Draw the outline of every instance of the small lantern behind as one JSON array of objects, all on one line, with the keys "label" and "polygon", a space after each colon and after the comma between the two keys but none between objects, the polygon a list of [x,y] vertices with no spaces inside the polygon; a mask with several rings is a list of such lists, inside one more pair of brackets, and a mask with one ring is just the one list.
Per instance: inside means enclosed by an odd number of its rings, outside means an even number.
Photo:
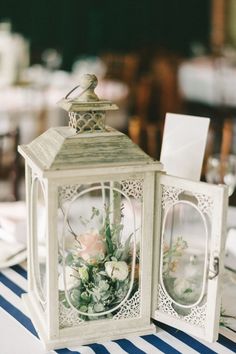
[{"label": "small lantern behind", "polygon": [[[152,258],[154,204],[155,196],[155,179],[161,168],[161,164],[154,161],[135,145],[123,134],[105,125],[105,111],[118,108],[109,101],[100,101],[94,92],[98,80],[92,75],[85,75],[80,82],[81,94],[72,100],[67,96],[59,104],[69,112],[70,122],[69,127],[51,128],[28,145],[18,148],[26,161],[26,184],[28,215],[28,255],[29,289],[25,299],[33,322],[48,349],[123,337],[132,334],[140,334],[154,333],[155,327],[150,323],[151,313]],[[45,255],[40,254],[41,244],[45,246]]]}]

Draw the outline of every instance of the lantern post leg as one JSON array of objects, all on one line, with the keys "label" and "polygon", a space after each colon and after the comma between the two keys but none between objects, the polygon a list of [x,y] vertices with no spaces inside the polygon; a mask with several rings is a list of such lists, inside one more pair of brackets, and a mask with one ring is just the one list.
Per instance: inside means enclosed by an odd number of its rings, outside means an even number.
[{"label": "lantern post leg", "polygon": [[27,163],[25,165],[25,182],[26,196],[27,216],[27,263],[28,283],[28,290],[29,294],[32,291],[33,287],[32,271],[31,254],[30,249],[31,251],[32,244],[31,225],[32,221],[31,218],[32,208],[30,195],[31,191],[32,179],[32,173],[31,169]]},{"label": "lantern post leg", "polygon": [[46,240],[46,248],[47,252],[46,256],[47,282],[47,317],[48,331],[49,339],[59,338],[59,310],[58,287],[58,276],[57,272],[58,266],[58,227],[57,223],[58,219],[58,205],[56,195],[57,197],[57,188],[53,181],[47,183],[46,188],[46,193],[47,197],[46,204],[47,219],[48,223],[47,225]]},{"label": "lantern post leg", "polygon": [[150,319],[151,315],[150,311],[151,309],[150,305],[152,300],[151,294],[152,292],[152,274],[153,244],[154,222],[155,187],[155,174],[151,172],[147,172],[144,179],[144,183],[143,204],[149,207],[143,208],[143,215],[142,219],[143,231],[143,236],[141,239],[141,243],[140,247],[141,251],[140,264],[141,270],[146,264],[146,270],[145,275],[140,277],[141,284],[140,285],[141,290],[141,294],[143,294],[143,302],[141,310],[143,318],[145,319],[147,324],[150,323]]}]

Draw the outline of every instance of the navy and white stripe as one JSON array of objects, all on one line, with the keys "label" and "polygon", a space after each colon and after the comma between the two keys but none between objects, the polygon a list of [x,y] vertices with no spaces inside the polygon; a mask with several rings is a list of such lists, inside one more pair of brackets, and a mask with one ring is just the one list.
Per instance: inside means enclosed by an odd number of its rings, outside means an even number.
[{"label": "navy and white stripe", "polygon": [[[219,353],[220,354],[229,354],[236,353],[236,344],[220,334],[218,342],[214,343],[207,343],[194,338],[184,333],[164,324],[158,323],[158,330],[157,334],[129,338],[105,342],[102,344],[95,343],[86,346],[72,347],[51,351],[47,354],[79,354],[110,354],[123,354],[127,353],[132,354],[156,354],[160,353],[175,354],[181,353],[186,354],[202,353],[207,354]],[[3,270],[0,274],[0,354],[45,354],[45,351],[40,343],[36,332],[27,314],[20,297],[27,289],[27,272],[22,266],[16,266]]]}]

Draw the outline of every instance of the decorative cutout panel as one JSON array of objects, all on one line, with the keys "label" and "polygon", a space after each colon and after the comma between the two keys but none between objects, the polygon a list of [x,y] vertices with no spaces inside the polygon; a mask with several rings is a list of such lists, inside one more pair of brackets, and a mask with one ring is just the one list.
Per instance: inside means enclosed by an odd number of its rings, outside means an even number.
[{"label": "decorative cutout panel", "polygon": [[[114,320],[138,318],[140,317],[140,307],[141,301],[140,294],[140,290],[138,290],[133,296],[122,305],[120,309],[112,318]],[[77,311],[70,307],[66,307],[61,301],[59,304],[59,324],[60,328],[71,327],[75,327],[80,325],[86,322],[85,320],[81,318]]]},{"label": "decorative cutout panel", "polygon": [[179,193],[180,195],[183,191],[183,189],[174,187],[172,186],[168,186],[162,185],[162,206],[164,210],[166,209],[174,203],[178,201]]},{"label": "decorative cutout panel", "polygon": [[136,318],[140,317],[140,313],[141,295],[140,290],[138,290],[132,297],[131,299],[126,301],[126,303],[124,303],[119,311],[116,315],[114,315],[113,319],[117,320],[117,319]]},{"label": "decorative cutout panel", "polygon": [[213,203],[213,199],[209,196],[198,193],[195,194],[195,195],[198,201],[198,207],[204,214],[208,214],[210,216],[212,215]]},{"label": "decorative cutout panel", "polygon": [[85,111],[87,112],[69,112],[69,126],[70,126],[75,129],[77,133],[89,132],[104,131],[105,131],[105,112],[101,111],[95,111],[89,112]]},{"label": "decorative cutout panel", "polygon": [[84,320],[80,318],[77,311],[70,307],[69,308],[65,306],[61,301],[59,304],[59,326],[60,328],[71,327],[77,326],[85,322]]},{"label": "decorative cutout panel", "polygon": [[130,197],[133,197],[138,200],[141,200],[143,196],[143,179],[126,179],[128,180],[123,180],[121,183],[121,187],[122,191]]},{"label": "decorative cutout panel", "polygon": [[179,315],[173,307],[173,303],[172,301],[166,294],[161,286],[159,286],[158,297],[158,310],[159,310],[172,316],[179,319],[182,319],[186,322],[191,324],[195,326],[202,327],[204,328],[206,324],[206,303],[202,306],[195,306],[195,307],[191,309],[190,313],[188,315],[184,316]]},{"label": "decorative cutout panel", "polygon": [[72,199],[73,197],[77,195],[80,185],[64,185],[59,187],[59,202],[62,203],[66,201],[68,201]]}]

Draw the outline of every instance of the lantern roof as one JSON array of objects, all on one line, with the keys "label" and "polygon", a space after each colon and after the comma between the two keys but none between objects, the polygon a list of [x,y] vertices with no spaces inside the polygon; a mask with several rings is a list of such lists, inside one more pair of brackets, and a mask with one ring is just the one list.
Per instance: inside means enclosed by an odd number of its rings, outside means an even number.
[{"label": "lantern roof", "polygon": [[26,160],[31,160],[41,171],[50,170],[60,170],[75,169],[109,166],[134,165],[153,164],[154,160],[145,153],[124,134],[117,131],[111,128],[107,128],[107,132],[93,134],[89,133],[80,135],[76,133],[74,129],[70,127],[57,127],[51,128],[27,145],[20,145],[19,150]]},{"label": "lantern roof", "polygon": [[[161,170],[161,163],[155,161],[145,153],[124,134],[112,128],[105,125],[105,111],[118,107],[109,101],[100,100],[97,96],[94,90],[97,85],[97,79],[95,75],[87,74],[81,78],[79,85],[69,92],[59,103],[61,107],[68,111],[70,121],[68,127],[55,127],[51,128],[27,145],[20,145],[19,151],[27,161],[35,166],[42,171],[57,171],[76,170],[76,169],[134,165],[139,166],[148,165],[155,165],[154,169]],[[83,88],[81,93],[76,97],[72,99],[68,97],[77,87]]]}]

